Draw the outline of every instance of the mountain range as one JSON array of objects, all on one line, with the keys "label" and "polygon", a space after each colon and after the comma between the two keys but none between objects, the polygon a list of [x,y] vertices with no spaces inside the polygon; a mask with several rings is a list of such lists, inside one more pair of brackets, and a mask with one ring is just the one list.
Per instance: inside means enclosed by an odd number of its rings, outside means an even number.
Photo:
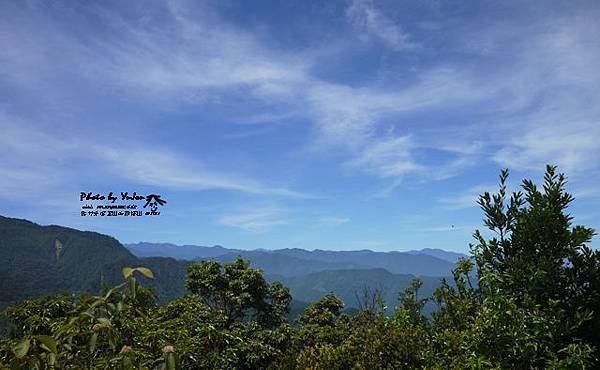
[{"label": "mountain range", "polygon": [[449,276],[456,261],[467,256],[459,253],[446,251],[439,249],[424,249],[419,251],[399,252],[377,252],[369,250],[347,251],[329,251],[316,249],[311,251],[297,248],[289,249],[263,250],[265,249],[252,250],[230,249],[219,246],[208,247],[204,246],[186,245],[180,246],[168,243],[152,243],[143,242],[134,244],[124,244],[137,257],[160,256],[184,260],[192,260],[213,259],[223,262],[229,262],[239,256],[252,261],[254,267],[262,269],[268,274],[273,274],[285,276],[294,276],[326,270],[336,270],[382,268],[397,274],[409,274],[417,276]]},{"label": "mountain range", "polygon": [[103,284],[114,284],[122,281],[121,270],[124,266],[142,266],[150,268],[154,272],[155,280],[142,279],[144,284],[153,286],[162,304],[185,293],[185,278],[188,265],[202,259],[212,259],[222,262],[232,261],[238,256],[250,260],[253,267],[262,269],[268,280],[278,280],[289,287],[294,299],[293,305],[295,311],[326,294],[333,293],[341,297],[349,308],[360,306],[355,295],[366,289],[380,289],[384,299],[389,307],[393,307],[397,301],[398,293],[405,289],[416,275],[423,280],[422,294],[430,294],[439,283],[441,277],[448,276],[458,255],[440,250],[429,250],[405,252],[343,251],[305,250],[301,249],[251,250],[228,249],[220,246],[208,247],[185,245],[142,243],[123,245],[115,238],[102,234],[53,225],[41,226],[30,221],[0,216],[0,287],[0,310],[26,299],[65,291],[73,293],[97,293]]},{"label": "mountain range", "polygon": [[[300,302],[314,302],[326,294],[333,293],[345,302],[346,307],[353,308],[360,308],[364,292],[372,296],[376,291],[386,304],[388,313],[392,313],[394,308],[398,303],[399,293],[404,291],[410,285],[415,276],[404,274],[393,274],[382,268],[367,269],[327,270],[291,277],[266,275],[267,279],[272,281],[277,280],[289,288],[293,298]],[[440,283],[442,278],[438,277],[421,276],[422,285],[417,296],[421,298],[431,296]],[[428,304],[423,311],[430,312],[433,308],[434,304]]]}]

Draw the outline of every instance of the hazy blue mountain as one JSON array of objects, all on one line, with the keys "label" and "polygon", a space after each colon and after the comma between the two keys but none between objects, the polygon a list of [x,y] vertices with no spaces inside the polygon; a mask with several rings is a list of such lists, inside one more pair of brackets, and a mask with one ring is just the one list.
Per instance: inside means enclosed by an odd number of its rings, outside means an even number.
[{"label": "hazy blue mountain", "polygon": [[315,259],[306,259],[290,256],[273,251],[238,251],[214,258],[216,260],[222,262],[231,262],[238,256],[251,261],[252,267],[262,269],[266,274],[286,276],[296,276],[318,271],[328,270],[365,268],[369,266],[350,262],[336,262],[322,261]]},{"label": "hazy blue mountain", "polygon": [[177,246],[170,244],[139,243],[126,245],[136,256],[166,256],[181,259],[215,259],[221,261],[230,261],[238,255],[253,261],[255,266],[270,274],[279,274],[290,276],[329,269],[383,268],[393,273],[411,274],[421,276],[449,276],[458,257],[463,255],[440,250],[426,249],[422,251],[400,252],[375,252],[370,250],[346,251],[305,250],[296,248],[271,250],[258,249],[249,251],[224,248],[219,246],[215,247],[191,246]]},{"label": "hazy blue mountain", "polygon": [[[357,298],[367,288],[374,292],[375,288],[380,290],[390,313],[398,303],[399,293],[404,291],[416,276],[403,274],[393,274],[386,270],[380,269],[327,270],[294,277],[276,276],[267,276],[271,280],[278,280],[288,287],[294,299],[304,302],[313,302],[327,294],[334,293],[344,301],[347,308],[359,308],[360,304]],[[431,277],[421,277],[423,284],[419,293],[420,297],[430,296],[439,285],[441,278]],[[433,307],[429,306],[428,311]]]},{"label": "hazy blue mountain", "polygon": [[333,251],[317,250],[309,251],[301,249],[281,249],[273,252],[310,260],[315,260],[327,262],[348,263],[375,268],[382,268],[387,270],[392,273],[409,274],[420,276],[446,276],[450,275],[454,264],[448,261],[432,256],[425,254],[414,254],[402,252],[376,252],[369,250],[347,251]]},{"label": "hazy blue mountain", "polygon": [[[86,232],[59,226],[41,226],[29,221],[0,216],[0,287],[0,309],[28,298],[65,291],[77,293],[98,293],[102,283],[113,284],[122,281],[121,270],[124,266],[145,266],[152,270],[156,278],[152,280],[141,278],[144,284],[153,286],[163,303],[184,294],[187,266],[194,261],[161,256],[149,257],[137,257],[112,237],[92,232]],[[208,255],[203,259],[213,259],[223,262],[230,262],[238,256],[250,260],[253,267],[263,269],[270,280],[275,279],[290,287],[294,302],[293,309],[295,313],[307,302],[312,302],[330,292],[339,295],[350,309],[358,307],[355,294],[367,286],[372,289],[380,288],[390,310],[396,303],[399,292],[408,287],[414,275],[420,275],[424,282],[421,294],[429,295],[438,284],[440,278],[430,277],[426,275],[446,276],[452,267],[452,263],[429,255],[394,252],[352,251],[308,251],[300,249],[284,249],[273,251],[258,250],[250,251],[233,250],[221,247],[206,247],[186,246],[180,251],[178,246],[170,245],[138,244],[129,247],[141,253],[158,251],[164,255],[172,255],[174,249],[183,257],[188,249]],[[393,273],[389,271],[414,271],[413,274]]]},{"label": "hazy blue mountain", "polygon": [[192,260],[200,258],[211,258],[220,256],[237,251],[238,250],[225,248],[221,246],[214,246],[210,247],[206,246],[186,245],[177,245],[169,243],[154,243],[141,242],[133,244],[123,244],[128,249],[135,255],[139,257],[151,257],[156,256],[169,257],[177,259]]},{"label": "hazy blue mountain", "polygon": [[425,249],[408,251],[408,253],[415,255],[427,255],[454,263],[458,261],[459,259],[464,258],[470,258],[466,254],[439,249],[427,248],[423,248]]}]

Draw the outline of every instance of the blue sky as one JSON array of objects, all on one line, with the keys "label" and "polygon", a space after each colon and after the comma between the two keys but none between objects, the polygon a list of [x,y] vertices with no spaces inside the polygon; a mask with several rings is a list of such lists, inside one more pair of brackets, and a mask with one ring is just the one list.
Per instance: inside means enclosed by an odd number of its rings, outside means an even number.
[{"label": "blue sky", "polygon": [[[50,1],[2,1],[0,9],[0,214],[47,224],[58,224],[110,234],[125,242],[149,241],[251,248],[273,248],[405,250],[430,247],[467,252],[474,228],[481,228],[481,212],[474,202],[478,193],[495,189],[500,168],[510,168],[512,188],[524,177],[539,180],[547,163],[557,164],[570,178],[568,189],[578,197],[571,210],[577,223],[599,228],[600,181],[600,3],[593,1],[502,1],[351,1],[86,2]],[[80,218],[79,191],[159,193],[169,202],[159,217],[134,219]]]}]

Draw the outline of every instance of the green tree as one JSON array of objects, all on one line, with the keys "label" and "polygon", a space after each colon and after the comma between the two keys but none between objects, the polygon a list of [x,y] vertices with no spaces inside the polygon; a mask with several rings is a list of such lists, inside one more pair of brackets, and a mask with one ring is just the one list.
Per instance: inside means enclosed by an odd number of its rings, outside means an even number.
[{"label": "green tree", "polygon": [[202,261],[193,265],[189,266],[186,285],[189,291],[199,298],[208,306],[223,310],[230,324],[242,320],[253,320],[265,327],[273,327],[285,321],[285,315],[288,311],[291,298],[288,289],[278,282],[266,283],[261,270],[250,268],[250,262],[238,257],[234,262],[222,265],[214,261]]},{"label": "green tree", "polygon": [[[31,369],[63,368],[242,369],[368,369],[448,368],[453,369],[528,369],[532,368],[583,369],[597,367],[600,263],[598,253],[587,246],[594,233],[592,229],[572,225],[572,217],[565,211],[574,198],[565,191],[566,177],[548,166],[541,190],[527,179],[522,184],[523,192],[506,195],[507,171],[502,171],[498,194],[484,193],[479,200],[485,216],[484,223],[495,235],[487,241],[478,230],[474,234],[478,244],[472,246],[472,257],[458,261],[451,281],[443,281],[432,297],[419,297],[421,282],[417,280],[399,296],[399,305],[389,317],[382,301],[365,293],[363,309],[354,315],[343,312],[344,303],[334,295],[327,295],[305,309],[292,326],[284,321],[290,301],[289,291],[279,283],[267,283],[260,270],[250,268],[249,262],[239,259],[229,264],[205,261],[190,266],[186,285],[191,293],[157,308],[154,293],[140,284],[135,274],[152,278],[154,273],[144,268],[123,268],[124,283],[113,287],[106,286],[100,295],[60,295],[25,302],[4,312],[12,322],[7,335],[0,340],[0,368]],[[439,308],[428,317],[423,314],[423,307],[432,300]]]},{"label": "green tree", "polygon": [[315,324],[321,326],[333,326],[340,314],[344,306],[344,304],[341,299],[332,294],[328,294],[316,302],[307,307],[298,317],[296,321],[303,325],[308,325]]},{"label": "green tree", "polygon": [[[587,245],[595,234],[592,228],[572,225],[573,217],[566,212],[574,197],[565,191],[566,177],[563,173],[557,175],[555,166],[547,166],[542,189],[538,188],[531,180],[524,180],[522,184],[523,192],[514,192],[509,200],[506,193],[507,169],[501,172],[499,193],[492,195],[485,193],[480,197],[479,203],[486,217],[483,223],[497,235],[487,241],[478,230],[474,233],[478,244],[472,246],[482,289],[497,289],[504,294],[509,294],[520,304],[534,304],[546,311],[561,318],[561,326],[556,335],[563,338],[566,345],[573,337],[584,339],[595,346],[600,345],[600,271],[600,252],[591,250]],[[493,273],[495,279],[485,279]]]},{"label": "green tree", "polygon": [[137,272],[149,278],[153,278],[152,272],[145,268],[123,268],[124,283],[113,287],[106,287],[100,296],[83,295],[79,297],[64,295],[60,295],[27,301],[16,307],[8,309],[5,314],[12,322],[13,329],[9,337],[3,341],[0,351],[2,361],[9,364],[11,368],[52,368],[53,366],[83,368],[123,366],[128,369],[135,359],[135,355],[127,349],[135,342],[134,336],[141,319],[145,318],[154,307],[155,297],[150,290],[141,286],[133,273]]},{"label": "green tree", "polygon": [[573,197],[565,191],[566,177],[562,174],[557,175],[555,167],[548,166],[544,179],[543,190],[539,190],[530,179],[522,182],[523,192],[514,192],[509,199],[506,193],[507,170],[501,171],[499,192],[495,194],[483,193],[478,202],[484,212],[484,223],[495,235],[487,241],[478,230],[474,235],[478,243],[472,246],[472,259],[477,267],[477,283],[473,282],[470,275],[472,262],[464,259],[454,271],[454,285],[444,282],[434,294],[434,299],[439,305],[439,310],[434,312],[430,335],[431,344],[427,356],[432,367],[469,368],[588,368],[596,361],[593,354],[598,340],[597,332],[591,332],[590,328],[597,328],[598,320],[593,320],[594,312],[598,312],[598,299],[599,255],[586,246],[594,234],[592,229],[571,225],[572,217],[565,212]]}]

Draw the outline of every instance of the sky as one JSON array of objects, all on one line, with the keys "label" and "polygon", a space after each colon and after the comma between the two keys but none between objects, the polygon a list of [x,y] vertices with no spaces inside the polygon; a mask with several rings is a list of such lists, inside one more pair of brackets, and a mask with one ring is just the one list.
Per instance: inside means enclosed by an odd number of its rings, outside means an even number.
[{"label": "sky", "polygon": [[[125,243],[144,241],[249,248],[290,248],[381,251],[435,248],[467,252],[475,229],[482,227],[482,213],[475,202],[479,193],[496,190],[500,169],[510,169],[509,189],[516,189],[525,177],[539,182],[547,164],[554,164],[570,178],[567,189],[577,197],[570,209],[576,223],[600,229],[600,3],[596,1],[251,1],[187,1],[0,1],[0,215],[106,233]],[[167,203],[155,217],[81,217],[80,192],[112,192],[158,193]]]}]

